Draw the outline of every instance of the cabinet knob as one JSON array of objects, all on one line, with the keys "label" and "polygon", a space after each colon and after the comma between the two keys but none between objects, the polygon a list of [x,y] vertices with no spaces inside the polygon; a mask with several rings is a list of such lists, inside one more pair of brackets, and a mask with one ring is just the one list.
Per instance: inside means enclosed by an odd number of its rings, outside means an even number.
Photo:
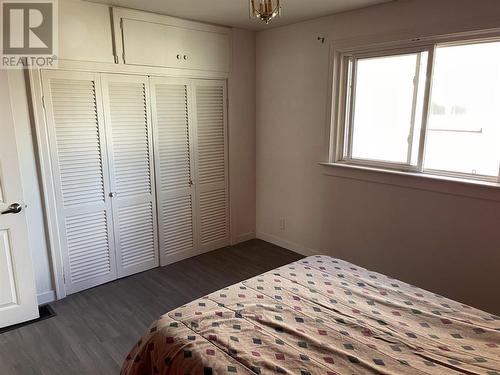
[{"label": "cabinet knob", "polygon": [[113,198],[117,196],[117,193],[115,192],[110,192],[109,195],[110,198]]},{"label": "cabinet knob", "polygon": [[176,55],[178,56],[176,56],[178,60],[179,60],[183,57],[179,54]]},{"label": "cabinet knob", "polygon": [[187,54],[186,56],[185,54],[183,57],[184,60],[187,60],[188,58]]}]

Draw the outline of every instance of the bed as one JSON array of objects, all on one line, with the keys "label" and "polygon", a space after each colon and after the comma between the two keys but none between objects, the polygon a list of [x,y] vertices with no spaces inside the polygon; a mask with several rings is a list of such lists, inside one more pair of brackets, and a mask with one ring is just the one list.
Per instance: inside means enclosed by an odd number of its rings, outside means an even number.
[{"label": "bed", "polygon": [[279,268],[213,293],[167,313],[154,323],[129,353],[122,367],[121,375],[170,374],[295,374],[299,375],[404,374],[475,374],[500,375],[500,318],[388,277],[328,256],[312,256]]}]

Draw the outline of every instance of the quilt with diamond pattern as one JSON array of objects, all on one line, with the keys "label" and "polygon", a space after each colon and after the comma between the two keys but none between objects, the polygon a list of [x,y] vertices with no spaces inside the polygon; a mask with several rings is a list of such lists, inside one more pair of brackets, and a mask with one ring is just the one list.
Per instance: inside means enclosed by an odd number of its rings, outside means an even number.
[{"label": "quilt with diamond pattern", "polygon": [[309,375],[400,374],[475,374],[500,375],[500,318],[388,277],[328,256],[312,256],[279,268],[213,293],[163,315],[139,341],[126,358],[121,371],[122,375],[168,374],[210,375],[215,374],[286,374]]}]

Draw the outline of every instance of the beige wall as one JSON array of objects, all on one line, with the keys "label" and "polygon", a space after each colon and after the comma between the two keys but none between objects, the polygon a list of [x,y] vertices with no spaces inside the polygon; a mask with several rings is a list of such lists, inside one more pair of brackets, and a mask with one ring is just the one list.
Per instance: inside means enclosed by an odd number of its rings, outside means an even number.
[{"label": "beige wall", "polygon": [[[500,2],[496,0],[403,0],[257,33],[257,236],[305,253],[316,252],[329,254],[387,274],[492,312],[500,313],[500,284],[497,279],[500,268],[500,205],[498,201],[464,196],[479,194],[482,188],[468,186],[466,194],[441,193],[439,183],[432,192],[414,182],[412,187],[403,187],[386,183],[366,181],[362,172],[357,179],[327,176],[318,163],[327,160],[326,138],[328,133],[329,43],[321,44],[316,37],[325,36],[327,41],[367,37],[388,40],[500,26]],[[498,192],[489,192],[486,197],[498,197]],[[284,231],[279,227],[282,217],[285,221]]]},{"label": "beige wall", "polygon": [[255,175],[256,171],[255,140],[255,85],[256,81],[255,60],[255,32],[233,29],[232,58],[232,67],[228,82],[228,97],[229,145],[229,173],[230,183],[232,243],[244,241],[255,237],[256,214],[255,209],[256,204]]}]

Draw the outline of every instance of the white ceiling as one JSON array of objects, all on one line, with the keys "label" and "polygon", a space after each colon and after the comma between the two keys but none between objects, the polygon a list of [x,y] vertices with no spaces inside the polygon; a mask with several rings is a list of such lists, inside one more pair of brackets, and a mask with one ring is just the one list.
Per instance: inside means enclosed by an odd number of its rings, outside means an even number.
[{"label": "white ceiling", "polygon": [[249,9],[248,0],[89,0],[94,2],[142,10],[189,19],[222,25],[257,30],[289,24],[318,17],[386,2],[394,0],[282,0],[282,18],[273,20],[270,25],[265,25],[261,21],[249,19]]}]

